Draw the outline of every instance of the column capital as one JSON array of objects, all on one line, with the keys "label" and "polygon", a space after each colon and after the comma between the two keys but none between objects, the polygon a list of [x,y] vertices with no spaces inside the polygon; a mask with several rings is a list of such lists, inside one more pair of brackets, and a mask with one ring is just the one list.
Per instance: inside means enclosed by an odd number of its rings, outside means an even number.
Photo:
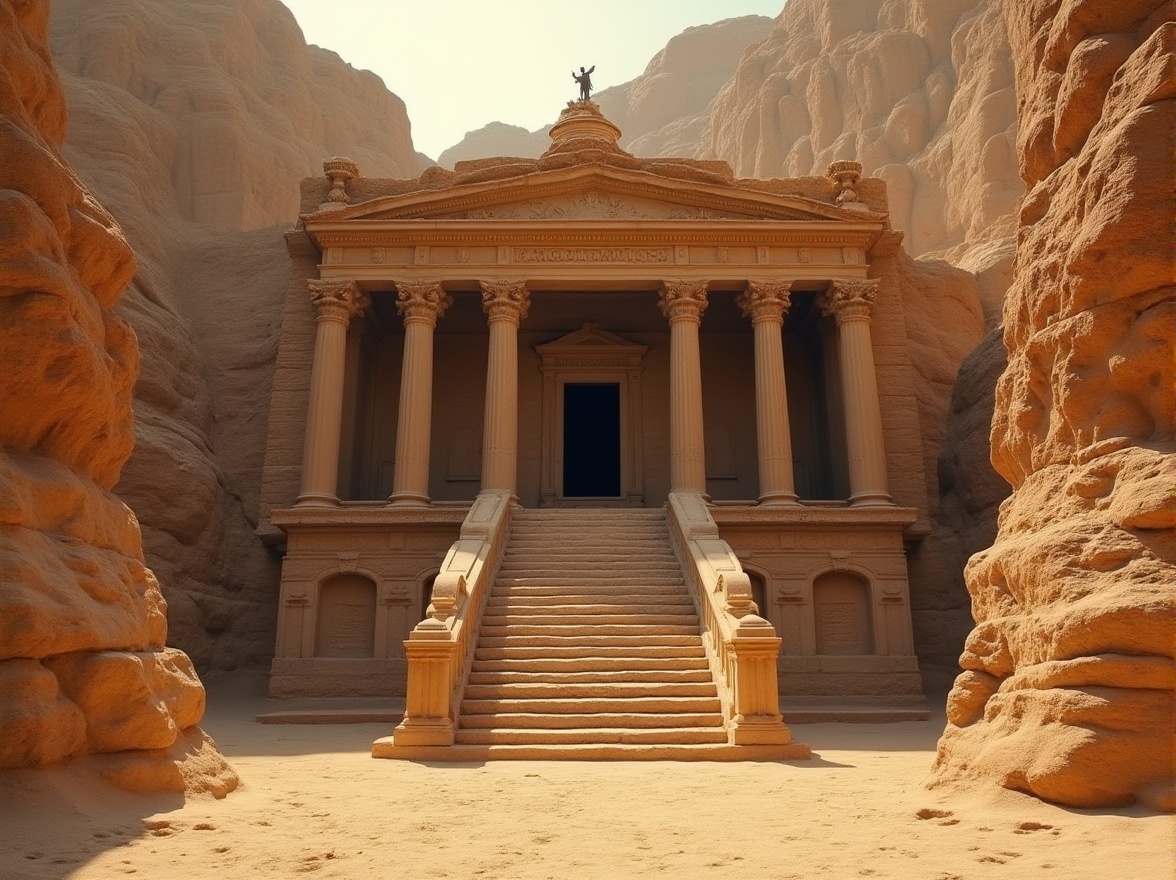
[{"label": "column capital", "polygon": [[822,312],[826,315],[833,315],[838,324],[850,319],[861,318],[868,320],[879,288],[879,279],[833,279],[831,286],[822,299],[821,304]]},{"label": "column capital", "polygon": [[745,317],[750,317],[753,322],[764,319],[774,319],[781,320],[789,311],[792,281],[766,281],[750,280],[746,292],[740,295],[736,301]]},{"label": "column capital", "polygon": [[336,320],[347,323],[354,317],[360,314],[367,308],[369,301],[367,294],[360,290],[355,281],[343,281],[308,279],[312,303],[316,310],[318,318]]},{"label": "column capital", "polygon": [[397,282],[395,285],[397,293],[397,306],[405,321],[424,321],[432,325],[440,318],[452,303],[452,298],[443,289],[439,281],[429,282]]},{"label": "column capital", "polygon": [[480,285],[482,292],[482,300],[484,309],[491,319],[500,318],[508,318],[517,324],[525,318],[529,309],[530,295],[523,281],[504,281],[488,282],[482,281]]},{"label": "column capital", "polygon": [[659,305],[664,316],[672,323],[677,320],[688,319],[698,322],[707,306],[707,283],[703,281],[665,280],[660,291]]}]

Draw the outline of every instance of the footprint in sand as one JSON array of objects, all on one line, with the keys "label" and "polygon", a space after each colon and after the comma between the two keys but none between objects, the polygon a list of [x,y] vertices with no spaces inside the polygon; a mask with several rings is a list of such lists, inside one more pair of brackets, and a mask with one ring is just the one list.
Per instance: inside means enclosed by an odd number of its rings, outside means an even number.
[{"label": "footprint in sand", "polygon": [[959,824],[960,820],[955,818],[952,811],[927,808],[922,808],[915,813],[917,819],[924,820],[936,819],[943,820],[935,823],[942,826],[949,826]]},{"label": "footprint in sand", "polygon": [[1060,832],[1051,825],[1032,821],[1027,821],[1018,824],[1013,833],[1024,834],[1045,830],[1050,830],[1055,836]]}]

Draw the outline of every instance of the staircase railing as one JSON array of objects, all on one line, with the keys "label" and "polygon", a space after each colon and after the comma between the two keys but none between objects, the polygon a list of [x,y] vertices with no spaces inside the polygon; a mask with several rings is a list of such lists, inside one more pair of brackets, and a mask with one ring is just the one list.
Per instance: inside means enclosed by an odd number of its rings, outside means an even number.
[{"label": "staircase railing", "polygon": [[729,545],[721,537],[701,495],[693,492],[671,492],[667,506],[670,537],[699,614],[705,649],[720,695],[729,743],[743,745],[788,743],[792,737],[780,714],[777,678],[777,662],[781,641],[770,623],[758,615],[748,577]]},{"label": "staircase railing", "polygon": [[408,667],[405,716],[394,732],[394,745],[453,745],[461,699],[473,657],[478,626],[505,547],[513,507],[510,493],[483,493],[478,496],[463,523],[458,540],[451,547],[436,578],[426,618],[416,626],[405,643]]}]

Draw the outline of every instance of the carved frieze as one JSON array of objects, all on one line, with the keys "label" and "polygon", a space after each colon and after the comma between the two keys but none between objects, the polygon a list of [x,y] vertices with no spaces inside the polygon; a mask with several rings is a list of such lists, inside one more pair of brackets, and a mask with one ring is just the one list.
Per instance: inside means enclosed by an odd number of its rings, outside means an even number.
[{"label": "carved frieze", "polygon": [[608,248],[596,247],[517,247],[512,249],[513,261],[519,263],[668,263],[671,258],[670,248],[644,248],[622,247]]}]

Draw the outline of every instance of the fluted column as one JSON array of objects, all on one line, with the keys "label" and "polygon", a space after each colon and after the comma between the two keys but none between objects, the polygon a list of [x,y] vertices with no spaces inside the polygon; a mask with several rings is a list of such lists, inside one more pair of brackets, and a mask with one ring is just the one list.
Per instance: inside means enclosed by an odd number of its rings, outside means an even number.
[{"label": "fluted column", "polygon": [[870,327],[870,314],[878,288],[878,280],[845,279],[834,280],[822,303],[823,312],[835,316],[839,338],[839,357],[844,404],[852,507],[893,503],[889,494],[885,452]]},{"label": "fluted column", "polygon": [[337,483],[345,369],[347,330],[351,318],[361,313],[367,306],[368,298],[353,281],[326,281],[310,280],[309,285],[312,301],[317,313],[315,342],[302,469],[301,490],[295,506],[338,506]]},{"label": "fluted column", "polygon": [[706,494],[706,482],[701,372],[699,348],[699,328],[707,303],[706,283],[699,281],[665,281],[661,290],[660,306],[670,325],[670,469],[671,491],[693,491]]},{"label": "fluted column", "polygon": [[755,357],[755,381],[758,455],[760,489],[759,502],[764,505],[798,504],[795,492],[782,337],[783,320],[789,308],[791,281],[751,281],[739,301],[745,315],[751,317],[754,333]]},{"label": "fluted column", "polygon": [[529,293],[522,281],[482,282],[483,306],[489,317],[489,347],[484,421],[482,491],[508,492],[512,494],[516,491],[517,465],[518,360],[517,353],[517,336],[519,325],[529,309]]},{"label": "fluted column", "polygon": [[405,334],[392,493],[388,502],[393,506],[426,506],[429,502],[428,488],[433,370],[433,339],[436,322],[452,302],[438,282],[397,283],[397,304],[405,324]]}]

